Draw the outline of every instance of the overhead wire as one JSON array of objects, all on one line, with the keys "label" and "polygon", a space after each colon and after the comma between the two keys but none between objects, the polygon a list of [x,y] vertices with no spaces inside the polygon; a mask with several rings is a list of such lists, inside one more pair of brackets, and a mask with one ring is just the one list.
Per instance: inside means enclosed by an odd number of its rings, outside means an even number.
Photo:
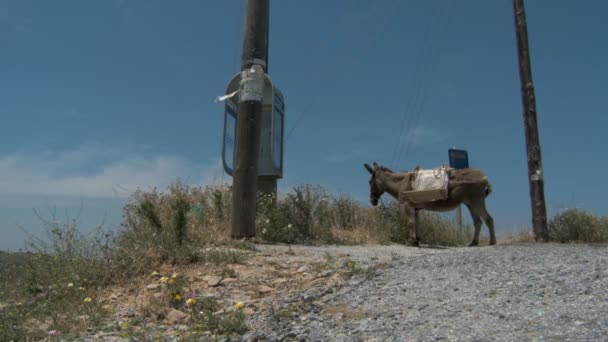
[{"label": "overhead wire", "polygon": [[245,18],[244,16],[245,6],[246,0],[241,0],[239,7],[239,14],[236,18],[237,22],[235,26],[237,29],[235,31],[235,47],[233,57],[233,69],[235,73],[240,71],[239,59],[238,59],[240,48],[240,44],[242,44],[241,35],[244,33],[238,29],[239,27],[243,28]]},{"label": "overhead wire", "polygon": [[[287,145],[289,139],[299,125],[305,114],[309,112],[319,99],[320,91],[316,91],[312,97],[308,97],[308,101],[306,102],[304,107],[297,116],[295,120],[284,139],[284,145]],[[338,30],[332,32],[330,38],[323,40],[317,48],[317,51],[320,51],[326,47],[329,46],[329,42],[333,41],[338,35]],[[320,88],[315,88],[318,90]]]},{"label": "overhead wire", "polygon": [[[245,18],[244,16],[246,0],[239,0],[238,15],[235,19],[235,28],[234,35],[235,33],[234,44],[233,61],[231,67],[232,67],[231,74],[237,74],[240,70],[239,55],[240,47],[241,42],[242,44],[241,36],[244,33],[238,29],[243,27]],[[224,185],[224,172],[221,172],[221,181]]]},{"label": "overhead wire", "polygon": [[417,106],[421,95],[422,87],[428,66],[429,62],[429,56],[433,41],[432,37],[434,28],[439,17],[440,7],[432,7],[436,9],[427,21],[427,26],[422,41],[423,43],[419,53],[414,73],[413,81],[411,84],[409,94],[404,106],[400,128],[390,164],[397,168],[400,166],[400,161],[406,144],[408,144],[406,133],[407,134],[414,116],[413,111]]},{"label": "overhead wire", "polygon": [[[403,162],[405,167],[407,162],[407,158],[410,149],[413,144],[413,139],[408,135],[415,133],[418,123],[423,112],[424,106],[426,100],[428,87],[429,83],[429,79],[432,74],[433,68],[435,65],[434,61],[437,56],[437,44],[430,44],[423,68],[423,77],[421,83],[417,89],[417,100],[412,110],[411,120],[406,130],[404,147],[405,151],[398,156]],[[436,31],[434,31],[430,39],[431,42],[435,42]],[[438,23],[440,17],[438,14],[435,18]],[[437,23],[433,23],[433,28],[437,27]],[[437,12],[439,14],[441,9],[440,7]]]},{"label": "overhead wire", "polygon": [[[317,87],[317,91],[314,96],[310,97],[308,101],[300,113],[294,118],[296,118],[284,139],[284,144],[287,145],[289,139],[297,128],[306,114],[315,106],[319,99],[321,93]],[[335,41],[341,31],[335,29],[327,40],[326,38],[317,48],[318,52],[325,48]],[[401,1],[397,0],[394,0],[389,8],[384,11],[384,13],[392,13],[391,9],[395,7],[393,6]],[[386,27],[388,20],[381,20],[380,23],[382,28]],[[373,11],[377,8],[378,4],[377,2],[373,2]],[[332,84],[339,83],[336,78],[333,78]],[[369,35],[367,40],[371,39]]]},{"label": "overhead wire", "polygon": [[[451,21],[450,19],[454,16],[450,16],[441,20],[441,25],[439,30],[437,40],[438,44],[436,44],[435,53],[431,56],[432,58],[430,66],[429,75],[426,86],[422,87],[423,95],[412,129],[416,129],[418,126],[425,112],[424,110],[428,95],[428,91],[430,87],[430,79],[437,69],[441,48],[445,41],[448,26]],[[411,140],[406,146],[405,153],[403,157],[404,162],[407,161],[412,145]],[[448,5],[444,7],[443,13],[451,13],[452,6],[454,2],[450,1]]]}]

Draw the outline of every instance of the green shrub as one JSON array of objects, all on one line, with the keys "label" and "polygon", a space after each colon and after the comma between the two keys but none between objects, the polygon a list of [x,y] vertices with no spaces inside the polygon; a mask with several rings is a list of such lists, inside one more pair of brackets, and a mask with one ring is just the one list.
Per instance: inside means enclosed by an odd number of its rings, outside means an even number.
[{"label": "green shrub", "polygon": [[[440,215],[427,212],[422,212],[419,216],[420,221],[419,226],[420,239],[422,243],[444,246],[461,246],[469,243],[473,236],[473,228],[469,225],[463,225],[462,229],[454,222]],[[481,228],[485,229],[485,225]]]},{"label": "green shrub", "polygon": [[176,264],[201,261],[200,249],[206,245],[226,239],[230,215],[231,202],[230,188],[225,186],[205,187],[186,186],[178,182],[170,186],[166,192],[160,193],[156,189],[146,192],[139,190],[132,195],[123,210],[123,224],[116,237],[112,257],[112,265],[117,272],[133,275],[142,275],[166,262]]},{"label": "green shrub", "polygon": [[239,310],[222,309],[217,300],[213,297],[201,297],[196,300],[196,303],[192,305],[191,310],[193,330],[193,337],[200,333],[208,331],[213,333],[229,335],[236,334],[241,334],[247,331],[246,318],[243,312]]},{"label": "green shrub", "polygon": [[330,211],[331,211],[332,223],[334,227],[341,229],[347,229],[351,230],[357,227],[361,226],[361,220],[362,208],[351,196],[345,195],[340,195],[332,201]]},{"label": "green shrub", "polygon": [[[328,192],[322,187],[307,185],[294,188],[293,192],[278,199],[267,197],[261,197],[258,203],[257,228],[258,235],[268,241],[292,244],[297,243],[364,243],[369,242],[390,243],[407,243],[409,236],[407,227],[408,217],[402,205],[394,200],[389,200],[388,205],[375,208],[367,208],[357,202],[349,196],[341,195],[330,200]],[[451,246],[464,245],[472,238],[472,230],[470,226],[461,229],[453,222],[435,213],[424,211],[419,213],[419,239],[425,244]]]},{"label": "green shrub", "polygon": [[602,243],[608,242],[608,218],[604,217],[598,217],[588,212],[578,209],[568,209],[559,213],[549,220],[548,225],[549,235],[551,240],[564,243],[569,242]]},{"label": "green shrub", "polygon": [[257,224],[259,235],[264,239],[268,241],[286,243],[310,243],[314,241],[326,241],[331,240],[331,233],[329,229],[331,220],[329,208],[327,191],[322,187],[306,185],[294,188],[293,193],[289,193],[282,199],[276,199],[268,197],[260,201],[258,205]]},{"label": "green shrub", "polygon": [[[446,246],[457,246],[467,244],[472,237],[472,229],[470,225],[466,225],[461,230],[456,223],[436,213],[423,210],[419,212],[418,232],[420,241],[424,244]],[[409,218],[403,207],[396,200],[391,200],[388,205],[375,208],[369,214],[367,225],[373,225],[377,227],[374,233],[380,242],[392,242],[406,244],[409,239],[408,220],[414,218]]]},{"label": "green shrub", "polygon": [[28,253],[19,254],[20,262],[2,266],[0,285],[0,302],[7,306],[0,309],[0,327],[2,340],[23,340],[44,338],[50,330],[60,332],[63,337],[74,336],[77,332],[98,326],[108,314],[98,298],[100,289],[112,281],[108,268],[108,253],[112,247],[112,236],[98,229],[95,234],[88,236],[79,231],[76,220],[61,222],[53,217],[48,220],[40,217],[45,227],[46,237],[29,236],[27,243]]},{"label": "green shrub", "polygon": [[27,308],[13,303],[14,304],[6,304],[2,307],[0,307],[0,341],[20,341],[25,340],[29,337],[32,337],[40,339],[44,337],[44,333],[40,331],[33,333],[27,327],[24,323],[24,320],[27,315]]}]

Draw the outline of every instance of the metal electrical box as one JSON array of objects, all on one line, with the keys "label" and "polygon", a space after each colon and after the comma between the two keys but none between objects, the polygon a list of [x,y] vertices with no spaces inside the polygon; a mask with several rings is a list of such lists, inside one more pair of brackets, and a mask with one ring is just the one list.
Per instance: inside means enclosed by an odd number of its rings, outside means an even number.
[{"label": "metal electrical box", "polygon": [[[285,107],[283,95],[278,88],[274,86],[268,75],[265,75],[264,93],[262,103],[260,146],[258,161],[258,176],[272,176],[278,178],[282,178],[283,174],[283,165],[284,123]],[[237,122],[239,94],[225,100],[224,128],[223,132],[222,155],[223,166],[226,173],[232,176],[233,172],[236,143]],[[241,73],[237,73],[230,81],[225,94],[231,94],[240,89]]]},{"label": "metal electrical box", "polygon": [[457,149],[453,148],[448,150],[449,156],[449,164],[451,168],[460,169],[469,168],[468,152],[465,150]]}]

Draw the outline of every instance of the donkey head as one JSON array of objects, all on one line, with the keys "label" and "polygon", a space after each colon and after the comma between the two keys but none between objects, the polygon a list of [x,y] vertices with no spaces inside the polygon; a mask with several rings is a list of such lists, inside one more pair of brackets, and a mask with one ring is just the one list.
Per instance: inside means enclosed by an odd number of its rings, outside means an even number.
[{"label": "donkey head", "polygon": [[371,175],[369,182],[370,186],[370,201],[373,206],[377,206],[379,200],[382,195],[385,191],[384,183],[377,177],[378,172],[382,172],[383,170],[381,166],[374,162],[373,167],[366,163],[364,165],[365,168]]}]

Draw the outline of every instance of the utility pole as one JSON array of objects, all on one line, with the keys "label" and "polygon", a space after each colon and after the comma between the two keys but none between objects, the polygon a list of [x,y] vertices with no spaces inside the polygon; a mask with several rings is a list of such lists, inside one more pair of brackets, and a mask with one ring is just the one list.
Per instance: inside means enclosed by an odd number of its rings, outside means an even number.
[{"label": "utility pole", "polygon": [[462,211],[462,205],[459,205],[457,209],[456,216],[457,224],[459,228],[460,232],[463,232],[463,228]]},{"label": "utility pole", "polygon": [[[464,150],[459,150],[454,146],[450,149],[448,149],[449,163],[450,168],[461,169],[469,168],[468,152]],[[462,205],[458,205],[456,215],[456,220],[460,231],[463,232],[462,211]]]},{"label": "utility pole", "polygon": [[260,138],[262,107],[262,100],[264,85],[264,76],[267,70],[268,56],[269,0],[247,0],[247,9],[245,24],[241,68],[244,77],[241,82],[237,121],[236,146],[234,162],[232,197],[232,211],[231,234],[233,238],[255,237],[256,233],[255,225],[257,193],[258,189],[258,158],[260,146]]},{"label": "utility pole", "polygon": [[537,117],[535,95],[532,77],[528,38],[526,18],[523,0],[513,0],[517,41],[519,66],[523,107],[523,112],[527,153],[529,182],[531,201],[533,230],[536,241],[548,242],[548,235],[546,211],[544,192],[544,179],[542,169],[541,156],[541,152],[537,122]]}]

